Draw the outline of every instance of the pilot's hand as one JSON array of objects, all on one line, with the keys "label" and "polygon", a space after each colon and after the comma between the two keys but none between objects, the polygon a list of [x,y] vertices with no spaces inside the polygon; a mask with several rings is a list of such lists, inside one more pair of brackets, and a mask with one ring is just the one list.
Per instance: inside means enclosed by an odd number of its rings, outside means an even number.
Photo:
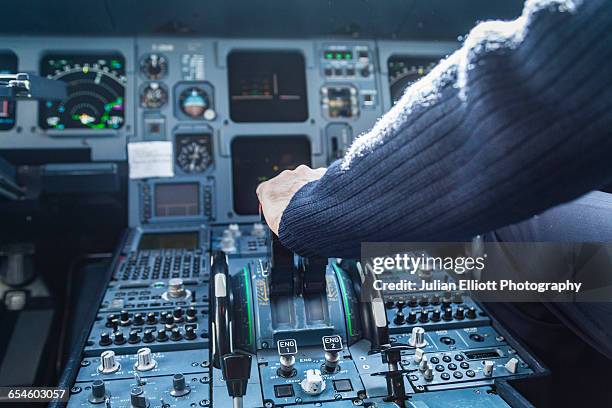
[{"label": "pilot's hand", "polygon": [[326,168],[311,169],[309,166],[301,165],[294,170],[286,170],[282,172],[277,176],[260,184],[257,188],[256,192],[266,221],[271,230],[278,235],[281,218],[285,209],[296,192],[306,184],[312,181],[320,179],[326,172]]}]

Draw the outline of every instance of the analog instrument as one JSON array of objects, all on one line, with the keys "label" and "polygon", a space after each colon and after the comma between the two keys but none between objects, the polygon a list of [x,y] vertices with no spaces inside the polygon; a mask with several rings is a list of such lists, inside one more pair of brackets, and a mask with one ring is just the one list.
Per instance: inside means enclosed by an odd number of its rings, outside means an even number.
[{"label": "analog instrument", "polygon": [[206,170],[212,162],[211,151],[211,134],[182,134],[177,136],[176,141],[176,162],[180,169],[186,173],[200,173]]},{"label": "analog instrument", "polygon": [[140,94],[140,103],[143,108],[150,109],[156,109],[160,108],[166,104],[168,100],[168,92],[166,88],[162,83],[158,82],[151,82],[145,85]]},{"label": "analog instrument", "polygon": [[158,80],[162,78],[167,74],[168,70],[168,63],[166,57],[162,55],[153,53],[148,55],[142,60],[140,68],[141,72],[147,79],[152,80]]}]

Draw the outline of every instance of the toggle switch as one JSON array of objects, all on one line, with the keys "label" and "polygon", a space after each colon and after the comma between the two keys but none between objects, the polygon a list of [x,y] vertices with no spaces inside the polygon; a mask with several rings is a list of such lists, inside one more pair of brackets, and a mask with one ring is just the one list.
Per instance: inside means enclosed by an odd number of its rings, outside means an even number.
[{"label": "toggle switch", "polygon": [[419,364],[419,370],[422,372],[424,372],[427,368],[429,364],[429,361],[427,355],[423,355]]},{"label": "toggle switch", "polygon": [[423,374],[424,379],[427,381],[432,381],[433,379],[433,368],[431,364],[427,364],[427,366]]},{"label": "toggle switch", "polygon": [[492,375],[494,368],[494,362],[489,360],[483,362],[483,375],[488,377],[492,376]]},{"label": "toggle switch", "polygon": [[414,360],[416,363],[420,363],[422,360],[424,356],[424,351],[420,348],[416,348],[414,356]]},{"label": "toggle switch", "polygon": [[519,363],[518,359],[513,357],[514,358],[509,359],[505,365],[505,367],[511,374],[515,374],[517,371],[518,367],[518,363]]},{"label": "toggle switch", "polygon": [[339,352],[343,350],[342,340],[339,335],[335,335],[331,336],[322,336],[323,347],[325,351],[325,361],[324,368],[327,373],[333,373],[338,370],[338,366],[340,359]]},{"label": "toggle switch", "polygon": [[295,339],[286,339],[277,341],[277,348],[279,356],[280,362],[280,366],[278,372],[279,375],[286,378],[294,376],[296,373],[294,368],[295,362],[295,356],[297,353],[297,343]]}]

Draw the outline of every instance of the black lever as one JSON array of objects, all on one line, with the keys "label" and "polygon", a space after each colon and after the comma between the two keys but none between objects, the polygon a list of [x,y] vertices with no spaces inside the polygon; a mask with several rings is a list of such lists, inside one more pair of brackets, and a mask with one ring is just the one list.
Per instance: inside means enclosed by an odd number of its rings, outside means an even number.
[{"label": "black lever", "polygon": [[294,281],[296,271],[293,252],[284,247],[276,235],[271,232],[271,272],[269,278],[270,296],[287,295],[292,296],[294,292]]},{"label": "black lever", "polygon": [[251,364],[252,360],[251,355],[239,353],[233,353],[222,356],[222,374],[228,390],[229,395],[233,398],[233,408],[242,408],[243,404],[243,400],[242,398],[246,393],[248,382],[250,376]]},{"label": "black lever", "polygon": [[321,294],[325,293],[326,287],[326,280],[325,278],[328,261],[326,258],[318,257],[303,258],[303,294]]}]

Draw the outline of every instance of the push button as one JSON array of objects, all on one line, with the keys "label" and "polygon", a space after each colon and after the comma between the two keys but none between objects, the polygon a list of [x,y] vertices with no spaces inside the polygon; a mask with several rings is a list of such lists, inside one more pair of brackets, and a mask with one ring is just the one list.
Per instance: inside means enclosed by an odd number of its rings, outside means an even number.
[{"label": "push button", "polygon": [[292,384],[284,384],[282,385],[276,385],[274,388],[275,396],[278,398],[285,398],[294,396],[294,392]]},{"label": "push button", "polygon": [[351,379],[343,379],[339,380],[333,380],[333,384],[334,388],[337,392],[348,392],[353,390],[352,384],[350,380]]}]

